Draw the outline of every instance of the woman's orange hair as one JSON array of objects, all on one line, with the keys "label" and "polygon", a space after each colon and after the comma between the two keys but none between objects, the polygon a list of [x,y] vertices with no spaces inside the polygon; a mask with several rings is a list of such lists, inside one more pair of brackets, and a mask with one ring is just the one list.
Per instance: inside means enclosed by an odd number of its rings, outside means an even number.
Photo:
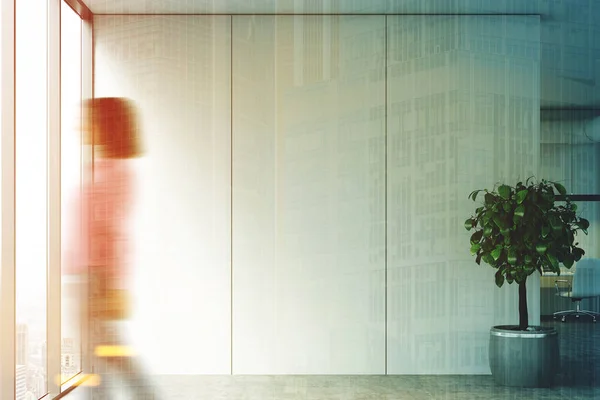
[{"label": "woman's orange hair", "polygon": [[104,98],[95,98],[87,100],[84,104],[84,118],[90,118],[91,126],[94,131],[92,136],[95,144],[103,146],[103,157],[110,158],[132,158],[141,156],[143,152],[141,144],[140,131],[137,121],[135,107],[132,101],[124,98],[108,97]]}]

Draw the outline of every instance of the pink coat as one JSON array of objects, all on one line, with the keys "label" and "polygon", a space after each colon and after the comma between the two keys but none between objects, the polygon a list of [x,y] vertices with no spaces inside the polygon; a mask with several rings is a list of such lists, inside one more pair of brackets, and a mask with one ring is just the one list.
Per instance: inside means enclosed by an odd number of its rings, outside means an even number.
[{"label": "pink coat", "polygon": [[127,159],[99,159],[94,162],[93,181],[83,185],[81,192],[76,194],[76,201],[71,211],[75,213],[74,224],[68,232],[70,238],[64,247],[63,273],[77,274],[86,272],[88,267],[105,268],[109,278],[114,278],[115,287],[124,287],[128,276],[129,258],[129,223],[128,219],[131,210],[133,174]]}]

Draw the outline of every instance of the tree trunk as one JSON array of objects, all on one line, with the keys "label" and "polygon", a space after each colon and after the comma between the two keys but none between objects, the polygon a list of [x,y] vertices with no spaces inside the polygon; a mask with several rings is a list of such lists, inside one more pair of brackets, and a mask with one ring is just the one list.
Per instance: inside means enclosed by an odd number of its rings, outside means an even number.
[{"label": "tree trunk", "polygon": [[524,282],[519,283],[519,330],[523,331],[527,330],[528,324],[528,311],[527,306],[526,285],[526,281],[522,281]]}]

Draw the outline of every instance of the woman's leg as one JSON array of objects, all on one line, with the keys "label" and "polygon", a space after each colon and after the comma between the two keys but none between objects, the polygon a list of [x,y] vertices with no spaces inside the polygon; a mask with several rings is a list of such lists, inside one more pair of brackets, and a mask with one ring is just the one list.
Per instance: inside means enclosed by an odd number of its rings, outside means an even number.
[{"label": "woman's leg", "polygon": [[155,390],[144,371],[138,358],[131,356],[129,357],[113,357],[107,360],[109,367],[114,371],[116,376],[122,380],[124,392],[130,394],[132,399],[141,400],[155,400]]},{"label": "woman's leg", "polygon": [[92,274],[90,289],[90,301],[92,308],[90,312],[89,324],[91,351],[93,362],[93,373],[100,375],[101,383],[95,390],[99,396],[106,393],[108,388],[115,389],[114,383],[121,381],[125,392],[131,394],[133,399],[154,400],[154,391],[139,361],[135,356],[127,354],[129,347],[119,327],[120,320],[113,320],[114,314],[110,312],[108,302],[110,298],[107,281],[102,274]]},{"label": "woman's leg", "polygon": [[110,334],[106,319],[104,318],[102,309],[106,307],[106,280],[100,270],[91,268],[88,277],[88,309],[87,328],[91,373],[99,377],[99,381],[96,386],[92,386],[90,392],[91,396],[91,400],[110,400],[111,376],[110,365],[95,353],[100,346],[110,344]]}]

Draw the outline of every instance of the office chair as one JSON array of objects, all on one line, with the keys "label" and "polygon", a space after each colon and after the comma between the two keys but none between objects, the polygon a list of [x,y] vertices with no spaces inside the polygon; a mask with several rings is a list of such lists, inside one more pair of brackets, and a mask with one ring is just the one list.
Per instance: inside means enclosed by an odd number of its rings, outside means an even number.
[{"label": "office chair", "polygon": [[[578,318],[581,315],[588,315],[592,317],[594,322],[596,322],[596,317],[600,316],[600,313],[586,310],[580,310],[580,304],[582,299],[600,296],[600,260],[590,258],[581,260],[576,264],[573,278],[573,284],[571,285],[568,280],[555,280],[556,295],[565,298],[570,298],[572,302],[576,303],[576,309],[556,312],[553,315],[555,319],[560,315],[564,323],[567,315],[574,315]],[[558,283],[565,283],[568,285],[567,290],[561,290]]]}]

